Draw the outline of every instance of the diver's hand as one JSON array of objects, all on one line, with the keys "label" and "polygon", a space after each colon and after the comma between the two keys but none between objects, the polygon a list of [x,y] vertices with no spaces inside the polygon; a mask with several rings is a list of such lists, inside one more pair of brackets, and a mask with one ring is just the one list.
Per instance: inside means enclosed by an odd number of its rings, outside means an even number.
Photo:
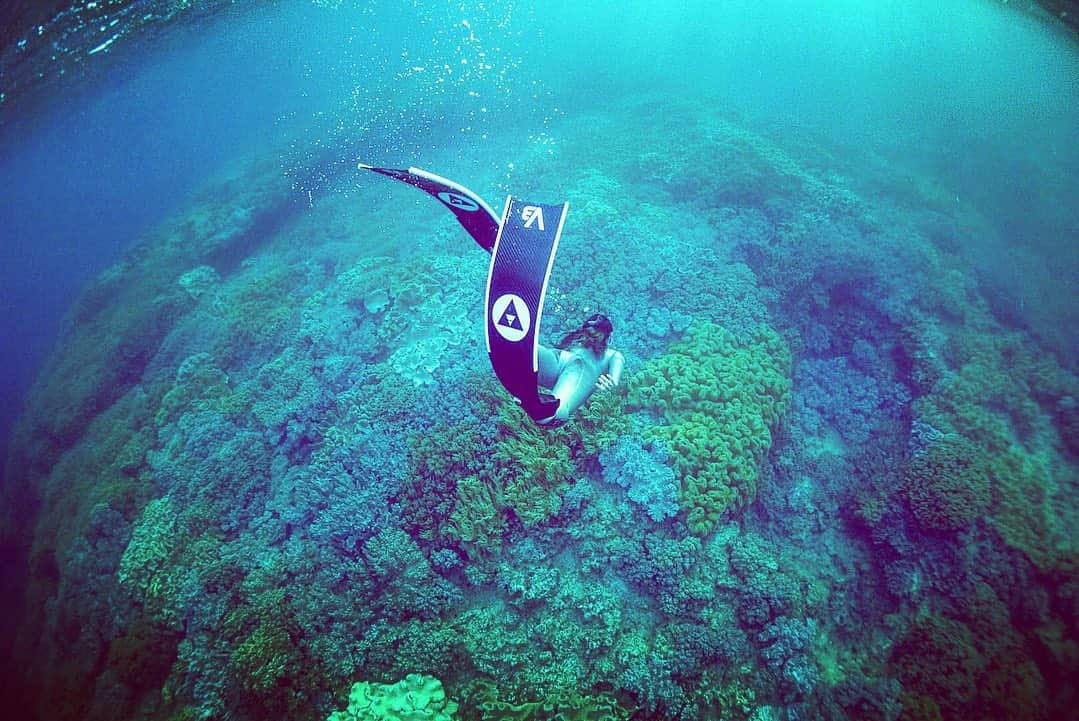
[{"label": "diver's hand", "polygon": [[600,375],[596,382],[597,389],[602,390],[610,390],[614,388],[619,384],[612,378],[610,374],[605,373]]}]

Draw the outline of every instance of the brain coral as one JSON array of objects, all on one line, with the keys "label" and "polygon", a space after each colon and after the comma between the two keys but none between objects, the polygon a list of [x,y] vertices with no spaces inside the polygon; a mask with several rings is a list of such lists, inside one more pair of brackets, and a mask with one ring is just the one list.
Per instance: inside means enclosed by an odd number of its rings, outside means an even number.
[{"label": "brain coral", "polygon": [[628,405],[649,410],[663,418],[665,423],[652,428],[647,435],[663,440],[671,453],[673,466],[680,480],[680,504],[688,513],[687,522],[692,532],[706,536],[728,509],[742,507],[755,497],[759,464],[772,443],[771,430],[778,422],[789,403],[791,354],[783,339],[767,325],[758,327],[749,343],[741,346],[730,332],[706,320],[692,324],[682,340],[669,348],[668,352],[646,363],[633,379],[629,391]]}]

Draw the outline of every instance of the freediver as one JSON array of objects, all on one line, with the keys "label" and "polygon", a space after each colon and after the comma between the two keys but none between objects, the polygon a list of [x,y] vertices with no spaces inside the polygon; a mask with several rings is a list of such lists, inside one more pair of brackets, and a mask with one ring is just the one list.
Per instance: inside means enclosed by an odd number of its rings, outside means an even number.
[{"label": "freediver", "polygon": [[568,205],[543,205],[508,197],[501,217],[480,196],[457,182],[418,168],[382,168],[361,163],[358,168],[375,172],[414,186],[435,198],[451,213],[481,248],[492,255],[487,284],[486,340],[489,357],[498,379],[536,423],[549,427],[561,426],[597,389],[607,391],[620,383],[624,362],[622,353],[607,347],[614,325],[604,314],[593,314],[580,327],[564,336],[554,349],[538,343],[538,319]]},{"label": "freediver", "polygon": [[562,425],[597,390],[607,391],[617,387],[620,381],[624,364],[623,354],[607,346],[613,330],[613,323],[603,314],[593,314],[579,328],[565,335],[554,349],[539,344],[538,353],[539,364],[538,381],[540,386],[551,389],[551,394],[560,401],[555,415],[536,421],[542,425],[553,428]]}]

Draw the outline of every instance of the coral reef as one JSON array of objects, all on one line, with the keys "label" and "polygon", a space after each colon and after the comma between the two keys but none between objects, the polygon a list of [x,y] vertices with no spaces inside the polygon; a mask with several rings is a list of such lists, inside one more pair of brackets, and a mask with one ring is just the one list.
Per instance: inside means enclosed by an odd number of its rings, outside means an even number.
[{"label": "coral reef", "polygon": [[639,440],[624,435],[617,443],[600,454],[599,459],[604,468],[603,478],[627,489],[629,498],[642,506],[652,520],[659,521],[675,515],[678,510],[677,488],[674,473],[667,463],[669,454],[660,442],[653,442],[647,450]]},{"label": "coral reef", "polygon": [[[565,191],[573,210],[549,290],[541,334],[546,342],[600,310],[616,323],[611,343],[627,357],[622,387],[596,393],[571,421],[559,429],[536,428],[491,377],[481,340],[485,258],[448,218],[395,228],[370,220],[382,196],[344,181],[296,210],[270,157],[256,158],[213,183],[91,286],[74,308],[14,438],[3,490],[3,543],[21,584],[3,628],[14,698],[31,719],[497,719],[661,720],[1063,718],[1077,705],[1076,441],[1079,389],[1072,359],[1056,358],[1029,333],[1004,323],[954,251],[971,231],[950,199],[911,189],[896,197],[893,168],[867,164],[858,178],[797,128],[771,138],[716,110],[652,99],[602,115],[559,120],[566,145],[523,152],[512,180]],[[491,169],[481,180],[500,187],[505,174]]]},{"label": "coral reef", "polygon": [[982,464],[983,452],[965,439],[946,436],[915,456],[908,468],[905,480],[905,488],[912,511],[919,522],[928,530],[954,530],[964,528],[982,518],[989,508],[990,480]]},{"label": "coral reef", "polygon": [[732,334],[706,320],[690,327],[682,341],[671,346],[665,354],[645,364],[633,380],[628,399],[630,406],[651,410],[667,423],[649,429],[649,436],[662,440],[671,452],[680,483],[680,503],[687,513],[687,522],[694,534],[707,535],[730,508],[741,508],[756,497],[758,467],[771,444],[771,431],[781,418],[789,401],[790,353],[782,339],[770,328],[760,327],[749,345],[740,346]]},{"label": "coral reef", "polygon": [[367,682],[357,682],[350,689],[347,709],[330,714],[327,721],[453,721],[458,704],[448,699],[440,681],[432,677],[419,674],[411,674],[395,684],[374,684]]}]

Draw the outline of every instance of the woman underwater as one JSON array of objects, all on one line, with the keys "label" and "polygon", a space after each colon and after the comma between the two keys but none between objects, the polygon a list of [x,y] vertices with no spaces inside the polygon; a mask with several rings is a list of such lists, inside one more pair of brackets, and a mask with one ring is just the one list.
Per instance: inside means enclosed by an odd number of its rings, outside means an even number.
[{"label": "woman underwater", "polygon": [[624,363],[623,354],[607,346],[613,330],[613,323],[603,314],[593,314],[580,327],[564,336],[554,349],[540,345],[538,351],[539,372],[538,379],[539,385],[551,389],[552,395],[561,402],[554,416],[538,421],[542,425],[556,427],[562,425],[591,395],[596,389],[609,390],[619,385]]}]

